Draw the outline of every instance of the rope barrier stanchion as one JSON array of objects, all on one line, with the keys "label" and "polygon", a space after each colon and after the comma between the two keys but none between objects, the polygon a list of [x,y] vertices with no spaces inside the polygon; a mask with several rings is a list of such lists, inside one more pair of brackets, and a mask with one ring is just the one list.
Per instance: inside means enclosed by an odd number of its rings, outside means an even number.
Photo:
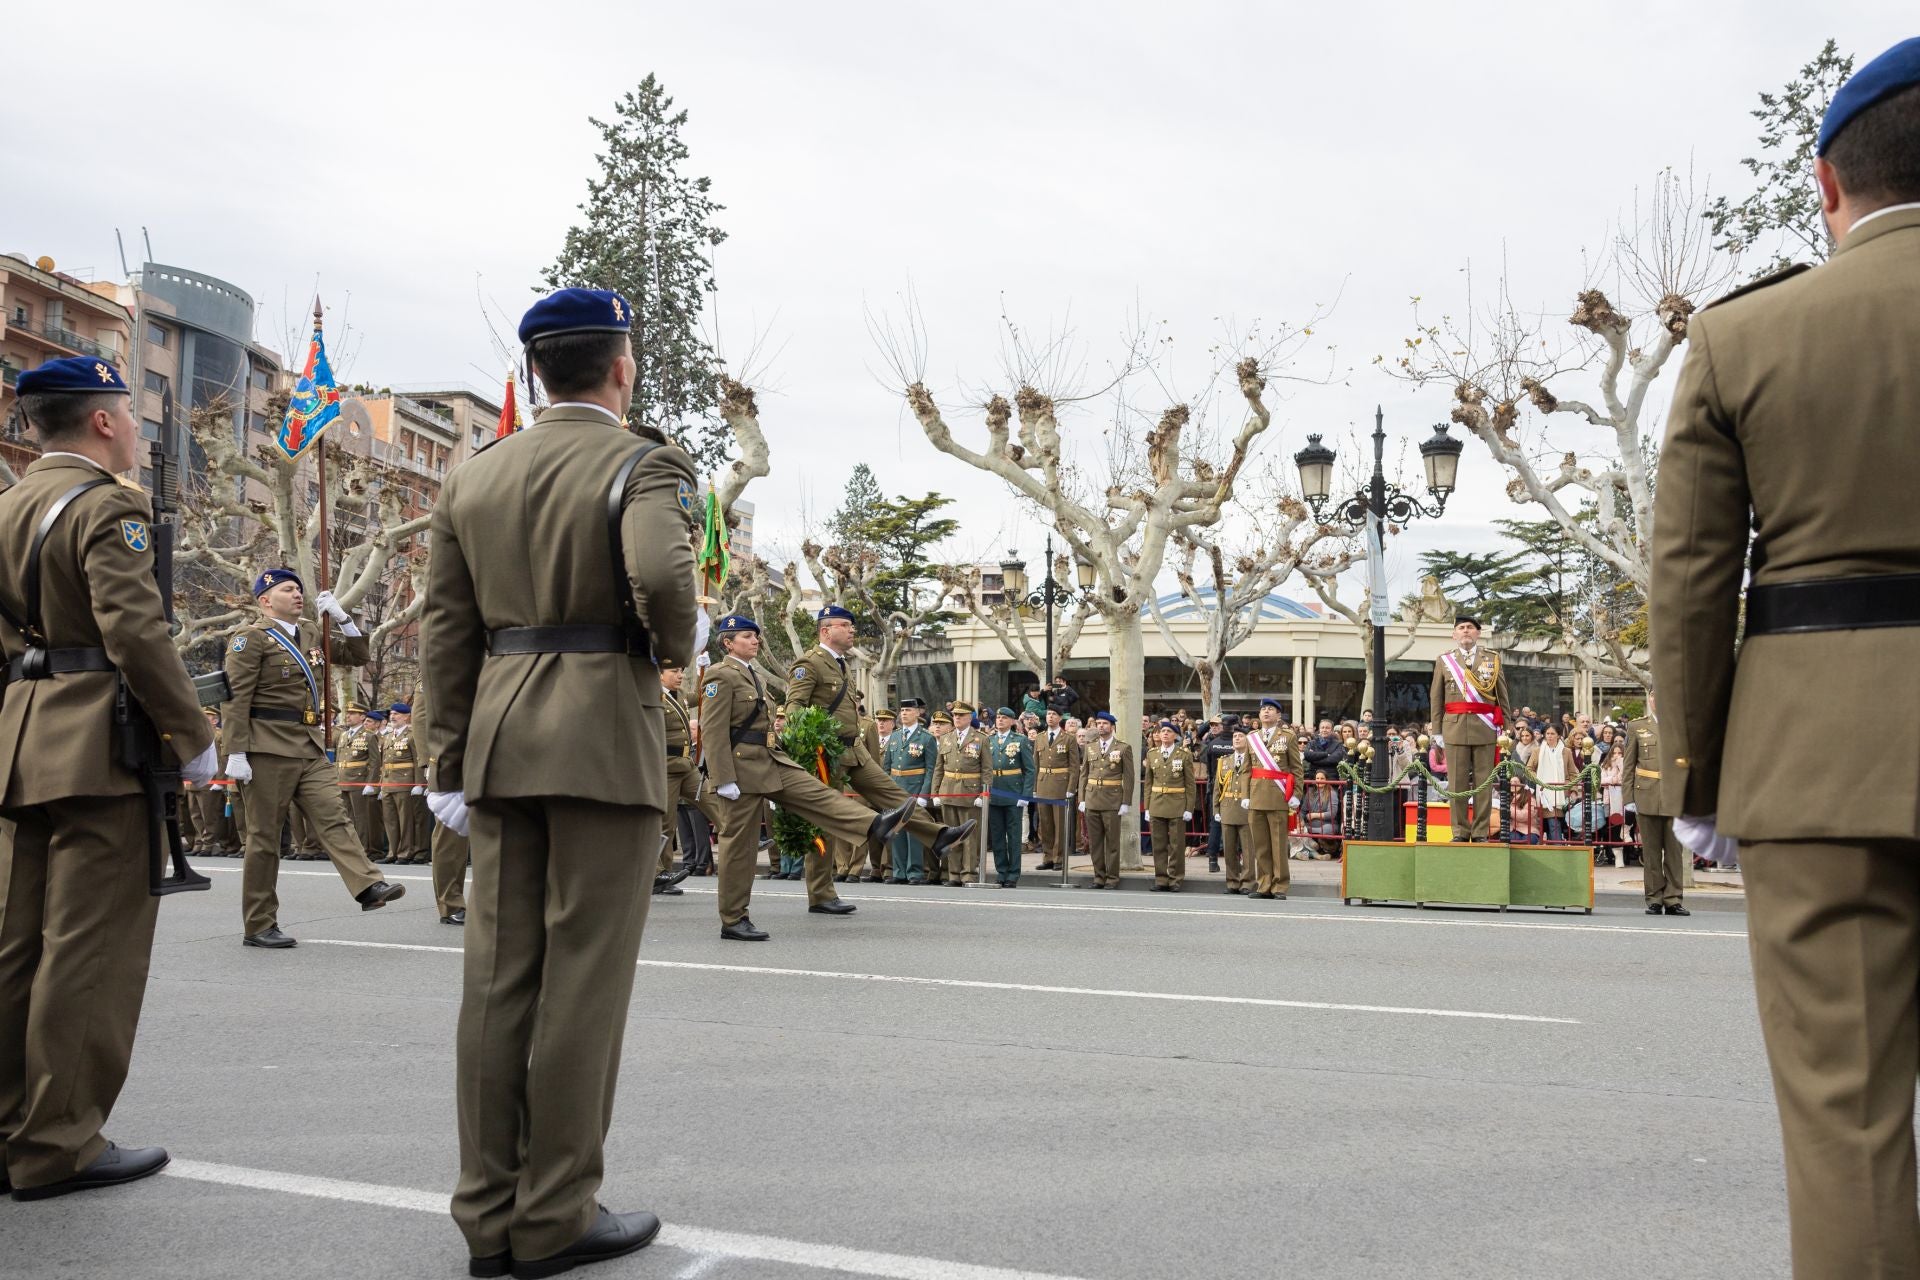
[{"label": "rope barrier stanchion", "polygon": [[1415,787],[1416,823],[1416,841],[1423,844],[1427,842],[1428,828],[1428,792],[1427,779],[1423,774],[1416,778]]},{"label": "rope barrier stanchion", "polygon": [[1503,761],[1496,765],[1493,774],[1495,784],[1492,798],[1498,822],[1499,841],[1503,844],[1511,844],[1511,829],[1512,809],[1510,789],[1504,782],[1509,771],[1508,761]]}]

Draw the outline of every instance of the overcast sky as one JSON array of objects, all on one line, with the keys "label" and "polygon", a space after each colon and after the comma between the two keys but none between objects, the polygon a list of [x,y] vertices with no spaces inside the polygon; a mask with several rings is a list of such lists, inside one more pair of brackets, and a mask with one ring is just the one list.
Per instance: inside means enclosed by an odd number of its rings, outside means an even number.
[{"label": "overcast sky", "polygon": [[[1506,268],[1517,305],[1563,315],[1611,224],[1665,165],[1742,194],[1757,92],[1778,87],[1831,36],[1862,61],[1915,31],[1911,2],[1514,4],[866,4],[422,3],[170,6],[95,0],[83,16],[43,4],[9,15],[0,250],[44,254],[81,277],[118,278],[117,226],[136,265],[143,225],[159,260],[229,279],[261,302],[260,339],[277,348],[315,283],[354,337],[350,376],[376,384],[468,382],[498,391],[501,374],[476,291],[516,320],[586,193],[598,116],[650,71],[688,112],[692,171],[711,176],[729,240],[719,251],[718,332],[736,362],[758,340],[771,356],[760,401],[775,473],[752,487],[762,549],[792,548],[804,520],[831,512],[854,460],[867,460],[888,492],[940,491],[966,500],[956,557],[1019,547],[1035,562],[1043,530],[996,482],[934,452],[889,387],[865,318],[915,289],[930,336],[929,381],[975,444],[984,431],[960,402],[998,378],[1001,306],[1032,330],[1072,325],[1094,370],[1113,358],[1136,306],[1171,334],[1169,386],[1184,395],[1205,383],[1215,342],[1254,323],[1297,322],[1339,299],[1296,368],[1336,378],[1280,392],[1265,449],[1286,458],[1317,430],[1350,454],[1379,402],[1395,439],[1418,439],[1447,412],[1444,394],[1412,392],[1371,367],[1410,332],[1412,295],[1432,310],[1464,310],[1465,266],[1487,281]],[[1476,443],[1446,517],[1414,526],[1394,558],[1403,590],[1419,549],[1491,545],[1490,519],[1517,513]],[[1096,403],[1067,423],[1093,449],[1109,414]],[[1560,394],[1592,394],[1577,376]]]}]

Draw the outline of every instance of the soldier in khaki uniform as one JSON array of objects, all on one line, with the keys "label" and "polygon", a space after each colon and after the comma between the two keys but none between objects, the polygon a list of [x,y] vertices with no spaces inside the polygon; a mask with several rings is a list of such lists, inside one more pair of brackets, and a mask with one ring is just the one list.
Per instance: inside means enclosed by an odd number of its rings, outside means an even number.
[{"label": "soldier in khaki uniform", "polygon": [[379,781],[388,726],[387,712],[375,707],[366,713],[366,727],[369,732],[370,744],[366,784],[356,793],[363,805],[367,824],[366,838],[363,842],[370,859],[375,862],[391,861],[393,845],[386,832]]},{"label": "soldier in khaki uniform", "polygon": [[1236,728],[1232,736],[1234,753],[1217,758],[1211,780],[1211,792],[1216,817],[1220,824],[1226,876],[1226,893],[1234,896],[1248,892],[1253,882],[1250,872],[1250,844],[1249,840],[1251,763],[1245,729]]},{"label": "soldier in khaki uniform", "polygon": [[[672,660],[663,660],[660,665],[667,752],[667,782],[672,807],[666,826],[669,842],[662,847],[653,893],[677,896],[685,892],[677,887],[693,870],[693,853],[686,843],[690,819],[680,811],[691,808],[713,819],[719,812],[709,797],[702,796],[703,777],[696,764],[694,753],[694,718],[680,697],[686,669]],[[677,873],[673,864],[678,855],[681,865]]]},{"label": "soldier in khaki uniform", "polygon": [[1034,793],[1037,800],[1060,802],[1038,804],[1038,821],[1040,852],[1039,870],[1058,870],[1065,864],[1066,850],[1071,847],[1072,809],[1069,803],[1070,783],[1078,750],[1072,734],[1064,728],[1059,711],[1049,709],[1046,714],[1046,725],[1035,742],[1037,777]]},{"label": "soldier in khaki uniform", "polygon": [[597,1204],[636,963],[669,801],[658,659],[689,662],[697,644],[691,533],[695,478],[690,459],[656,432],[623,428],[635,381],[628,301],[610,292],[565,288],[533,304],[518,333],[552,403],[528,427],[489,444],[450,473],[432,516],[429,573],[421,627],[435,818],[470,837],[472,865],[455,1067],[461,1169],[451,1207],[480,1275],[550,1275],[644,1247],[661,1226],[652,1213],[613,1214]]},{"label": "soldier in khaki uniform", "polygon": [[1186,856],[1186,830],[1198,802],[1197,781],[1191,752],[1179,743],[1179,729],[1172,720],[1162,720],[1157,729],[1158,743],[1148,751],[1145,763],[1146,808],[1150,827],[1150,838],[1155,870],[1154,891],[1181,892]]},{"label": "soldier in khaki uniform", "polygon": [[361,844],[371,859],[378,853],[367,818],[370,797],[365,794],[366,787],[378,780],[378,741],[375,727],[367,721],[365,708],[350,702],[344,708],[335,743],[336,782],[345,801]]},{"label": "soldier in khaki uniform", "polygon": [[1635,813],[1642,850],[1646,914],[1690,915],[1690,911],[1682,904],[1687,862],[1686,852],[1672,824],[1678,810],[1663,783],[1659,727],[1652,695],[1648,697],[1648,716],[1629,722],[1624,737],[1622,798],[1628,812]]},{"label": "soldier in khaki uniform", "polygon": [[[939,803],[947,828],[971,830],[976,825],[978,812],[986,807],[987,734],[974,727],[972,705],[957,701],[952,704],[949,720],[950,731],[940,738],[931,794],[944,797]],[[929,878],[935,882],[960,887],[978,875],[975,867],[976,851],[970,844],[954,843],[944,848],[934,847],[929,854]]]},{"label": "soldier in khaki uniform", "polygon": [[[430,873],[439,922],[444,925],[464,927],[466,918],[464,889],[471,860],[470,837],[439,822],[429,810],[427,815]],[[424,705],[417,700],[413,705],[413,724],[416,743],[424,745],[429,739]],[[423,776],[431,788],[433,778],[433,760],[430,756],[424,763]]]},{"label": "soldier in khaki uniform", "polygon": [[[189,794],[195,811],[196,827],[199,838],[195,846],[195,851],[211,856],[228,856],[238,852],[233,822],[226,811],[233,785],[217,776],[207,784],[192,788]],[[208,707],[204,709],[209,726],[214,735],[216,758],[221,758],[221,735],[217,708]]]},{"label": "soldier in khaki uniform", "polygon": [[[118,762],[113,708],[119,679],[148,715],[193,785],[207,784],[216,768],[213,734],[170,637],[155,579],[150,505],[145,494],[113,479],[134,466],[142,438],[125,383],[104,360],[69,358],[46,363],[18,379],[21,410],[46,451],[0,499],[0,656],[7,662],[0,718],[0,1184],[22,1201],[126,1182],[157,1172],[169,1159],[163,1148],[119,1148],[100,1133],[126,1078],[144,993],[159,899],[148,892],[148,805],[137,776]],[[24,581],[37,529],[63,498],[67,502],[41,546],[37,600]]]},{"label": "soldier in khaki uniform", "polygon": [[[237,633],[229,646],[225,666],[233,698],[223,708],[227,757],[225,773],[246,787],[247,821],[243,888],[244,944],[280,950],[297,944],[277,926],[278,841],[290,806],[299,805],[315,828],[328,856],[362,910],[374,910],[405,894],[404,885],[388,883],[368,859],[354,831],[322,745],[320,715],[323,672],[314,670],[310,655],[319,652],[319,626],[300,617],[305,602],[303,584],[291,569],[265,570],[253,584],[262,619]],[[368,659],[368,642],[328,591],[315,599],[318,610],[335,618],[331,657],[334,662],[357,666]]]},{"label": "soldier in khaki uniform", "polygon": [[[1836,248],[1824,265],[1770,276],[1693,315],[1660,460],[1651,553],[1652,668],[1661,706],[1662,787],[1694,852],[1727,859],[1720,842],[1738,840],[1759,1009],[1783,1132],[1794,1272],[1797,1277],[1884,1277],[1920,1275],[1913,1109],[1920,1038],[1920,742],[1910,707],[1920,656],[1920,432],[1920,38],[1906,40],[1860,69],[1833,97],[1816,144],[1815,176]],[[1826,722],[1882,729],[1809,795],[1805,753],[1782,748]]]},{"label": "soldier in khaki uniform", "polygon": [[431,817],[424,804],[426,778],[424,756],[412,724],[411,704],[396,701],[388,708],[391,726],[381,748],[380,787],[383,818],[390,840],[391,863],[422,864],[430,860],[428,845]]},{"label": "soldier in khaki uniform", "polygon": [[1081,772],[1082,792],[1077,811],[1085,815],[1089,831],[1089,848],[1093,864],[1094,890],[1120,887],[1120,843],[1123,838],[1136,838],[1134,825],[1126,821],[1132,810],[1133,791],[1137,775],[1131,745],[1116,737],[1116,718],[1108,711],[1094,712],[1094,740],[1083,750]]},{"label": "soldier in khaki uniform", "polygon": [[[1454,649],[1435,660],[1430,692],[1430,707],[1446,752],[1449,790],[1463,792],[1486,783],[1498,761],[1497,741],[1504,725],[1504,709],[1510,702],[1500,654],[1479,644],[1481,629],[1478,619],[1461,615],[1454,626]],[[1470,798],[1462,793],[1450,801],[1452,840],[1460,842],[1489,840],[1493,805],[1491,786]]]},{"label": "soldier in khaki uniform", "polygon": [[[904,825],[911,800],[880,816],[831,788],[787,756],[770,734],[773,720],[765,686],[751,664],[759,651],[760,631],[753,619],[731,614],[719,623],[718,632],[725,656],[706,670],[701,697],[701,734],[708,748],[709,777],[721,806],[720,847],[716,858],[722,939],[764,942],[770,935],[754,926],[748,914],[757,838],[766,802],[784,805],[832,838],[859,843],[889,837]],[[809,852],[805,871],[810,913],[840,916],[853,913],[856,907],[837,898],[826,857]]]},{"label": "soldier in khaki uniform", "polygon": [[[818,643],[801,656],[793,668],[787,690],[785,712],[790,716],[804,706],[820,706],[838,722],[840,737],[850,747],[835,764],[853,790],[877,810],[894,809],[907,801],[907,795],[889,776],[861,733],[846,657],[854,642],[853,614],[839,605],[827,604],[816,615]],[[929,845],[936,857],[948,846],[935,844],[941,836],[941,826],[915,805],[908,822],[908,832]]]},{"label": "soldier in khaki uniform", "polygon": [[1300,806],[1300,781],[1304,771],[1304,758],[1296,734],[1282,723],[1279,701],[1267,698],[1260,702],[1258,727],[1247,737],[1250,762],[1247,805],[1255,878],[1254,898],[1284,900],[1290,890],[1289,835],[1292,815]]},{"label": "soldier in khaki uniform", "polygon": [[[862,719],[865,746],[869,757],[891,780],[893,776],[885,761],[884,743],[895,731],[896,719],[893,710],[882,708],[875,717]],[[894,878],[893,851],[899,839],[898,835],[879,845],[864,848],[860,851],[866,858],[865,868],[856,867],[861,882],[885,882]]]}]

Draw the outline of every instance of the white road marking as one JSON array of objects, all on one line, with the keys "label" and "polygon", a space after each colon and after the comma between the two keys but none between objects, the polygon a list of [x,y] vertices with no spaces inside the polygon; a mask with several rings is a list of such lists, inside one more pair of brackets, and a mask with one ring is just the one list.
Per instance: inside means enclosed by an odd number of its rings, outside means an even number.
[{"label": "white road marking", "polygon": [[[767,1236],[668,1224],[664,1225],[655,1244],[709,1256],[718,1255],[897,1280],[1075,1280],[1069,1276],[985,1266],[917,1256],[882,1253]],[[168,1175],[195,1181],[442,1215],[449,1212],[449,1195],[407,1188],[176,1159],[163,1172]]]},{"label": "white road marking", "polygon": [[[1138,907],[1050,902],[1020,902],[988,897],[969,889],[964,897],[935,896],[874,894],[847,897],[854,903],[883,903],[921,907],[1120,914],[1143,913],[1168,916],[1256,919],[1286,923],[1300,922],[1419,927],[1522,930],[1680,937],[1704,937],[1745,940],[1749,934],[1744,930],[1511,920],[1471,920],[1428,918],[1407,914],[1386,914],[1363,908],[1350,908],[1341,913],[1296,911],[1284,907],[1269,909]],[[756,896],[804,899],[804,893],[769,889],[755,885]],[[281,870],[280,874],[338,879],[333,871]],[[681,886],[692,895],[715,895],[716,888],[688,884]],[[390,880],[431,883],[431,876],[389,875]],[[212,867],[211,871],[238,874],[240,868]]]},{"label": "white road marking", "polygon": [[[642,959],[637,962],[639,967],[797,977],[986,990],[1189,1003],[1218,1004],[1320,1011],[1351,1012],[1564,1025],[1583,1025],[1575,1019],[1495,1012],[1230,996],[1109,989],[836,971]],[[339,939],[309,939],[313,944],[463,954],[463,948]]]}]

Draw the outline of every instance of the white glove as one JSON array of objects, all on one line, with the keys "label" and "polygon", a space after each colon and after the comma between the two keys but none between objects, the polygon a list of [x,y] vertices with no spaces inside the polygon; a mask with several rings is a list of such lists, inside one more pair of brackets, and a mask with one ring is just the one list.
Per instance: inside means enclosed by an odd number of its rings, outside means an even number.
[{"label": "white glove", "polygon": [[417,785],[412,788],[411,794],[414,796],[423,796],[427,794],[427,789],[423,786]]},{"label": "white glove", "polygon": [[1298,810],[1300,806],[1300,801],[1298,797],[1294,797],[1289,800],[1288,807],[1290,811]]},{"label": "white glove", "polygon": [[1244,798],[1239,801],[1240,805],[1243,809],[1250,809],[1250,798]]},{"label": "white glove", "polygon": [[697,611],[694,645],[694,652],[697,654],[705,650],[709,642],[711,626],[711,620],[704,606],[700,606]]},{"label": "white glove", "polygon": [[378,788],[373,785],[368,785],[362,788],[362,796],[373,796],[377,794]]},{"label": "white glove", "polygon": [[1190,821],[1192,817],[1191,811],[1183,811],[1182,816],[1182,821]]},{"label": "white glove", "polygon": [[1700,817],[1682,815],[1674,819],[1674,830],[1683,844],[1694,854],[1720,865],[1729,865],[1737,856],[1737,840],[1718,834],[1714,815]]},{"label": "white glove", "polygon": [[1119,808],[1117,812],[1119,816],[1126,816],[1132,812],[1132,805],[1123,804]]},{"label": "white glove", "polygon": [[427,796],[427,804],[434,817],[444,826],[462,836],[469,835],[470,811],[463,792],[429,792]]},{"label": "white glove", "polygon": [[1086,806],[1085,802],[1081,802],[1076,806],[1079,813],[1086,813]]},{"label": "white glove", "polygon": [[188,782],[198,786],[203,786],[211,782],[217,771],[219,762],[216,747],[210,743],[193,761],[182,768],[182,776]]},{"label": "white glove", "polygon": [[980,796],[975,799],[974,806],[983,808],[987,806],[989,800],[984,796]]},{"label": "white glove", "polygon": [[916,799],[918,806],[924,809],[930,808],[930,801],[924,796],[918,796]]},{"label": "white glove", "polygon": [[228,755],[223,773],[236,782],[250,782],[253,778],[253,773],[245,753],[234,753]]},{"label": "white glove", "polygon": [[317,612],[331,617],[337,622],[345,624],[351,621],[347,612],[339,603],[331,590],[322,590],[313,598]]},{"label": "white glove", "polygon": [[770,800],[766,802],[768,811],[776,813],[778,812],[778,805]]},{"label": "white glove", "polygon": [[741,793],[738,784],[734,782],[729,782],[716,788],[716,795],[727,800],[739,800]]},{"label": "white glove", "polygon": [[1016,807],[1023,809],[1028,807],[1029,802],[1024,799],[1016,801]]},{"label": "white glove", "polygon": [[1637,813],[1637,802],[1627,802],[1624,807],[1625,813]]}]

